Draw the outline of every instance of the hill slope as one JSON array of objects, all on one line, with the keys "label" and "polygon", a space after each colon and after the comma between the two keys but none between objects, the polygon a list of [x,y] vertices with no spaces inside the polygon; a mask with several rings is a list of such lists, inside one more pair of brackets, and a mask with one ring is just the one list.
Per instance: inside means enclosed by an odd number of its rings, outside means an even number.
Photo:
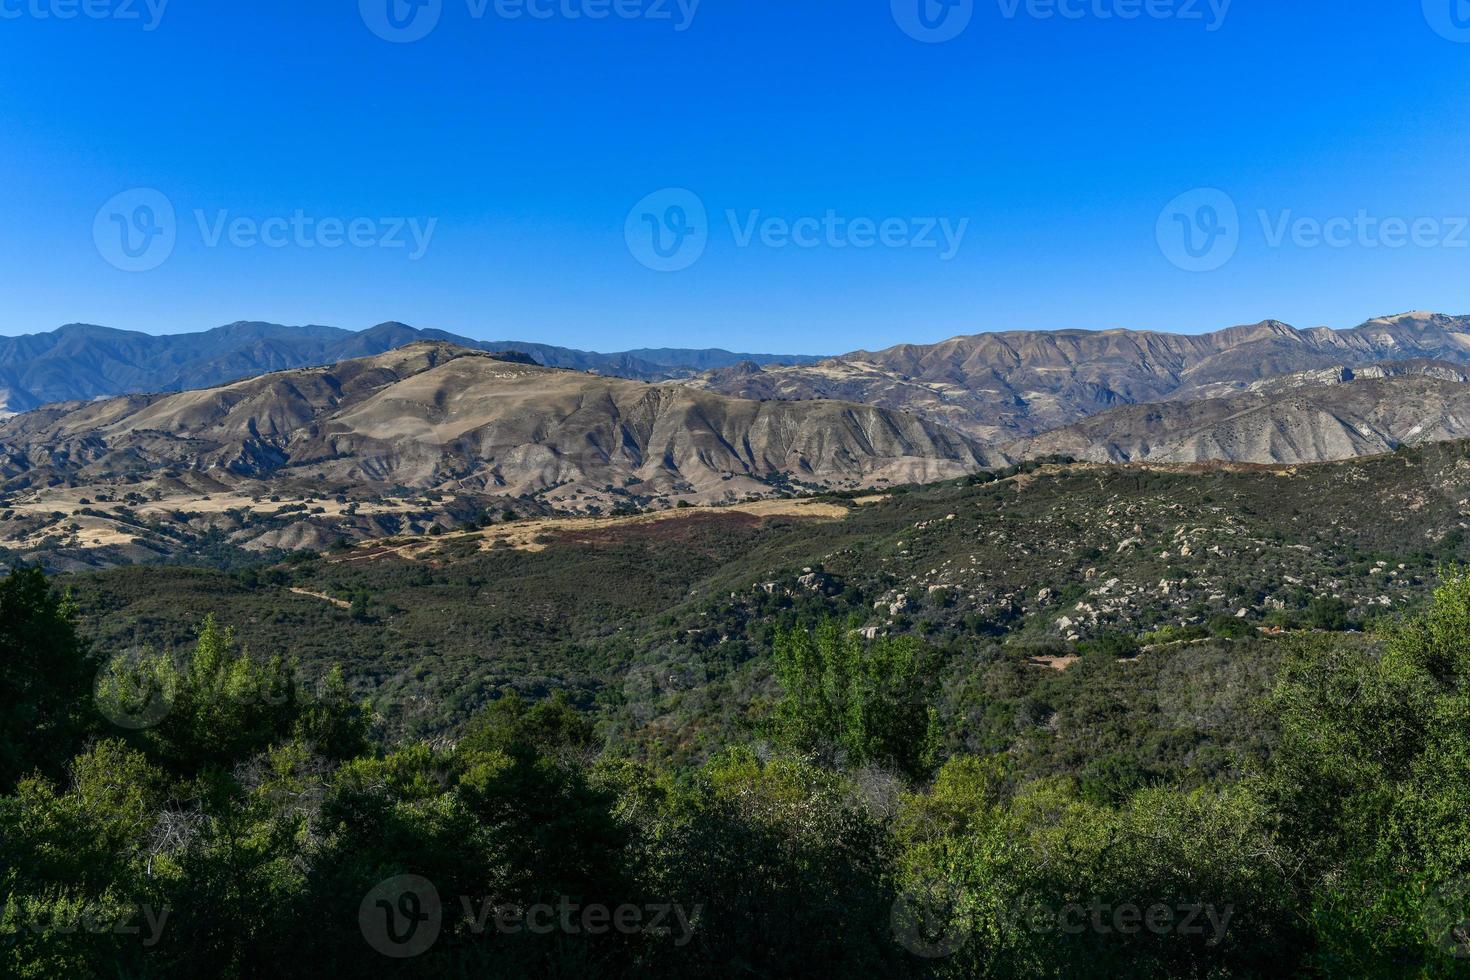
[{"label": "hill slope", "polygon": [[[290,370],[210,389],[47,406],[0,423],[0,502],[25,518],[0,526],[0,541],[41,550],[57,533],[104,546],[138,538],[137,521],[121,531],[97,516],[92,524],[74,518],[94,502],[125,503],[172,526],[226,532],[234,544],[267,547],[323,546],[337,537],[387,533],[404,527],[406,498],[444,497],[462,512],[494,510],[513,498],[518,510],[600,513],[614,506],[726,501],[770,493],[793,482],[815,487],[854,488],[939,479],[972,472],[1001,458],[961,435],[910,415],[840,402],[753,402],[690,389],[545,368],[440,343],[421,343],[324,368]],[[303,512],[291,526],[254,523],[255,506],[266,496]],[[320,498],[337,498],[317,522],[304,512]]]},{"label": "hill slope", "polygon": [[1068,455],[1093,461],[1300,463],[1330,461],[1390,452],[1404,445],[1435,442],[1470,436],[1470,374],[1437,362],[1401,362],[1355,370],[1347,368],[1289,376],[1254,385],[1251,391],[1226,397],[1123,407],[1098,414],[1075,425],[1016,444],[1011,450],[1021,456]]},{"label": "hill slope", "polygon": [[[953,650],[951,697],[977,699],[956,711],[980,729],[1024,726],[1044,752],[1058,744],[1047,699],[999,711],[996,671],[1050,678],[1058,672],[1032,664],[1031,656],[1076,654],[1076,643],[1120,630],[1134,636],[1165,627],[1181,632],[1151,642],[1186,641],[1202,632],[1256,637],[1260,628],[1342,628],[1410,608],[1426,596],[1440,567],[1470,559],[1470,444],[1462,441],[1345,463],[1287,468],[1116,466],[1043,467],[987,483],[975,478],[850,500],[786,501],[625,518],[525,521],[399,542],[372,542],[241,575],[179,568],[135,568],[69,577],[88,623],[108,644],[185,646],[204,611],[215,610],[258,652],[291,651],[314,667],[337,661],[368,691],[439,723],[485,693],[509,685],[536,697],[557,689],[637,703],[638,718],[661,738],[674,726],[697,726],[727,707],[736,718],[772,691],[767,658],[773,629],[833,616],[871,633],[921,636]],[[1265,683],[1243,643],[1225,648],[1217,673],[1201,673],[1187,641],[1117,665],[1124,672],[1144,671],[1162,717],[1189,716],[1196,724],[1219,725],[1214,705]],[[1092,717],[1116,714],[1115,687],[1092,692]],[[1105,650],[1071,666],[1069,675],[1115,661]],[[1082,741],[1074,749],[1106,765],[1107,748]],[[700,741],[683,729],[669,741],[697,751]],[[365,594],[368,614],[357,616],[342,606]],[[1201,743],[1189,738],[1173,748],[1192,757]]]},{"label": "hill slope", "polygon": [[1370,321],[1352,330],[1297,329],[1274,320],[1197,336],[1129,331],[1002,332],[959,337],[933,345],[904,345],[877,352],[855,352],[810,366],[770,367],[748,364],[706,373],[691,383],[728,394],[761,398],[838,398],[915,412],[990,443],[1004,443],[1075,423],[1099,412],[1124,405],[1219,396],[1244,389],[1261,380],[1304,371],[1406,359],[1432,359],[1470,365],[1470,318],[1413,313]]}]

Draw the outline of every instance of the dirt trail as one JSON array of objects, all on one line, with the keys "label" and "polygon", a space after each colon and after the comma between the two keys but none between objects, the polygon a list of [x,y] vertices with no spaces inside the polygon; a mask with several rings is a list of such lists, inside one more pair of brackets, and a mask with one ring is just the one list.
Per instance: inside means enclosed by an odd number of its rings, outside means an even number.
[{"label": "dirt trail", "polygon": [[351,603],[325,594],[295,587],[291,587],[289,591],[295,594],[324,601],[343,609],[351,609]]}]

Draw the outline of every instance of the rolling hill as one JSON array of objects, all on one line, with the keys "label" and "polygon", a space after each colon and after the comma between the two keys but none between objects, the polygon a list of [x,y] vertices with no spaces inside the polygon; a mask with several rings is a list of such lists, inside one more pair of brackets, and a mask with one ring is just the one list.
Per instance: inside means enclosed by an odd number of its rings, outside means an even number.
[{"label": "rolling hill", "polygon": [[293,369],[203,390],[55,404],[0,422],[1,540],[23,551],[68,545],[104,548],[152,539],[166,554],[178,549],[155,529],[139,530],[151,519],[184,536],[213,531],[233,547],[321,547],[333,540],[457,522],[511,505],[523,512],[603,513],[609,509],[736,501],[794,487],[852,488],[921,482],[966,474],[1004,460],[966,437],[909,414],[836,401],[764,402],[736,399],[674,384],[658,385],[544,367],[440,342],[418,342],[391,352],[322,368]]}]

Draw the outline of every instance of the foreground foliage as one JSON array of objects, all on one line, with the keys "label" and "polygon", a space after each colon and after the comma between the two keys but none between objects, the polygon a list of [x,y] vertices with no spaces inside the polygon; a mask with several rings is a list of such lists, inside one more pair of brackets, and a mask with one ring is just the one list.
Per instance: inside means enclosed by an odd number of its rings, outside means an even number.
[{"label": "foreground foliage", "polygon": [[[1378,975],[1457,976],[1470,964],[1470,643],[1470,578],[1450,577],[1422,615],[1391,625],[1378,645],[1324,635],[1295,638],[1258,713],[1273,738],[1223,764],[1151,770],[1157,751],[1127,740],[1105,747],[1108,765],[1037,767],[1026,738],[988,746],[957,735],[936,678],[937,651],[910,638],[864,641],[842,622],[787,630],[774,641],[775,699],[763,723],[695,765],[662,764],[619,752],[605,718],[586,714],[567,698],[497,697],[451,740],[389,742],[337,673],[306,683],[290,661],[252,656],[229,630],[208,618],[185,654],[116,653],[100,673],[65,604],[36,572],[17,571],[1,584],[0,675],[13,717],[0,732],[0,976],[906,976],[973,977]],[[1101,684],[1184,654],[1182,648],[1139,649],[1115,641],[1075,667]],[[1211,697],[1232,697],[1227,673],[1203,672],[1185,713],[1207,714]],[[1137,702],[1111,701],[1122,727],[1150,728]]]}]

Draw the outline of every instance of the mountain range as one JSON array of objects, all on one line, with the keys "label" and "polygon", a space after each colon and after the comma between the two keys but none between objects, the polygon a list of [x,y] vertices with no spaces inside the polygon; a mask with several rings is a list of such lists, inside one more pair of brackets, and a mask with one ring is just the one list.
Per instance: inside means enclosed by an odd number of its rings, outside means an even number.
[{"label": "mountain range", "polygon": [[1245,390],[1258,381],[1291,374],[1418,358],[1470,366],[1470,319],[1424,312],[1371,320],[1347,331],[1322,327],[1300,330],[1275,320],[1195,336],[1130,330],[983,333],[926,345],[902,345],[875,352],[859,351],[808,365],[760,365],[749,362],[704,374],[690,383],[736,397],[793,399],[834,398],[913,412],[992,445],[1002,445],[1073,424],[1104,411],[1126,405],[1220,397]]},{"label": "mountain range", "polygon": [[540,365],[587,371],[645,381],[673,379],[739,363],[800,364],[821,360],[811,356],[731,353],[723,350],[648,349],[605,354],[519,341],[480,341],[437,330],[423,330],[390,321],[360,332],[325,326],[288,326],[256,322],[240,322],[200,332],[158,335],[74,323],[46,333],[0,338],[0,414],[12,414],[50,403],[137,393],[182,391],[209,387],[273,371],[328,364],[381,353],[418,341],[442,341],[471,349],[529,354]]},{"label": "mountain range", "polygon": [[155,336],[80,325],[0,342],[0,395],[17,414],[0,424],[0,495],[25,491],[39,508],[52,489],[125,484],[156,499],[186,499],[248,487],[255,498],[287,484],[301,498],[328,486],[336,496],[429,491],[498,496],[538,508],[598,513],[612,507],[737,500],[794,484],[841,489],[930,480],[1028,459],[1062,456],[1096,462],[1300,464],[1378,454],[1409,444],[1470,436],[1470,317],[1414,313],[1371,320],[1350,330],[1298,329],[1274,320],[1196,336],[1126,330],[989,333],[821,359],[689,349],[595,353],[524,342],[484,342],[391,322],[363,331],[244,322],[195,334]]},{"label": "mountain range", "polygon": [[637,496],[714,501],[770,489],[769,482],[791,478],[831,487],[921,481],[962,474],[1000,459],[964,436],[907,413],[842,402],[765,402],[737,399],[680,385],[657,385],[526,363],[524,356],[487,354],[440,341],[418,341],[391,351],[322,367],[279,371],[209,389],[54,404],[0,422],[0,477],[10,489],[117,482],[138,483],[170,470],[206,475],[217,488],[267,480],[310,487],[364,485],[519,496],[548,494],[571,507],[610,502],[633,487]]}]

